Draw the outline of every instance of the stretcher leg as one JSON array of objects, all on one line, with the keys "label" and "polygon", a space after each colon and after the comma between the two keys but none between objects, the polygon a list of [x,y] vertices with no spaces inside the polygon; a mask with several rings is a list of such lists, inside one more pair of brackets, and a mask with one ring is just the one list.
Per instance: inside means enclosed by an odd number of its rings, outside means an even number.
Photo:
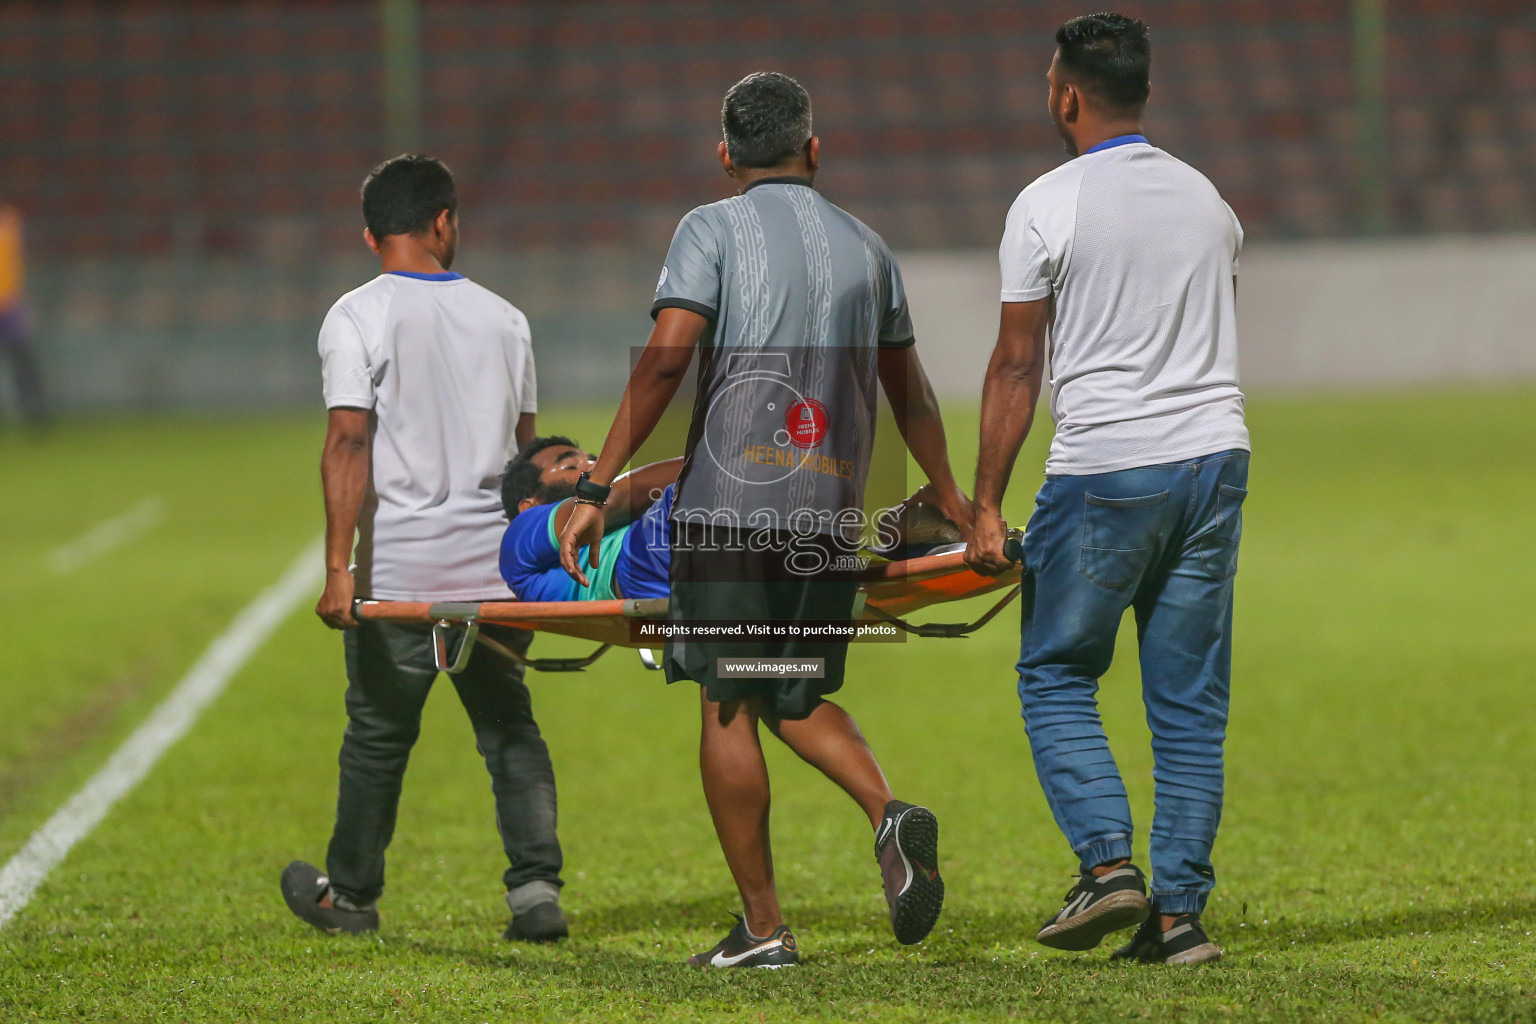
[{"label": "stretcher leg", "polygon": [[463,636],[455,656],[450,660],[448,652],[450,639],[456,623],[444,619],[433,623],[432,632],[434,664],[438,671],[456,675],[466,668],[472,655],[474,646],[479,634],[479,622],[473,619],[463,622]]},{"label": "stretcher leg", "polygon": [[587,656],[576,658],[529,658],[519,652],[500,643],[487,636],[478,636],[478,643],[519,664],[536,671],[547,672],[570,672],[583,671],[611,649],[612,644],[603,644]]}]

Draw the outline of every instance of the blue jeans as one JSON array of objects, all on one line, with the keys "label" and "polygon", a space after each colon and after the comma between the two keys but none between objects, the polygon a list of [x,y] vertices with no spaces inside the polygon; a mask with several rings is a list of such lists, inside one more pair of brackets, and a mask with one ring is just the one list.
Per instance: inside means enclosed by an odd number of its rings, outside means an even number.
[{"label": "blue jeans", "polygon": [[1097,707],[1098,680],[1110,667],[1118,628],[1127,606],[1134,609],[1138,633],[1143,696],[1154,756],[1155,810],[1150,836],[1153,900],[1160,913],[1201,913],[1215,879],[1211,856],[1223,801],[1223,747],[1228,716],[1233,592],[1249,458],[1247,451],[1233,450],[1181,462],[1085,476],[1049,476],[1040,489],[1026,535],[1019,692],[1036,769],[1053,814],[1085,868],[1131,855],[1132,821],[1126,790],[1108,746]]}]

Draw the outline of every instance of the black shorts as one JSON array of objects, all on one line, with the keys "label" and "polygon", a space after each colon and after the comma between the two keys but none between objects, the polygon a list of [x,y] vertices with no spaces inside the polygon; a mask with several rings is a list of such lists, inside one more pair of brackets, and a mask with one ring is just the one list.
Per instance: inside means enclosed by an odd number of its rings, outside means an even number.
[{"label": "black shorts", "polygon": [[[819,620],[850,621],[859,585],[852,572],[837,567],[839,557],[849,553],[828,536],[796,537],[774,533],[767,550],[751,550],[743,540],[751,531],[711,528],[696,522],[673,522],[669,621],[682,623],[703,621],[802,622]],[[826,696],[842,687],[848,642],[787,639],[733,640],[668,641],[664,661],[668,683],[690,678],[704,686],[710,701],[723,702],[754,697],[765,703],[764,712],[778,718],[804,719]],[[717,670],[719,658],[823,659],[822,678],[721,678]],[[797,570],[807,561],[825,561],[828,568],[809,576]]]}]

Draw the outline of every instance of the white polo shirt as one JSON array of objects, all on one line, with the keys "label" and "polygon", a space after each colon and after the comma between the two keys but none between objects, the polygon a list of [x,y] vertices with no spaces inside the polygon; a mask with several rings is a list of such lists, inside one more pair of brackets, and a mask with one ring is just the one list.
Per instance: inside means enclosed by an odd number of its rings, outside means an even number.
[{"label": "white polo shirt", "polygon": [[354,570],[358,596],[389,600],[426,601],[512,599],[498,569],[500,541],[506,526],[499,490],[500,473],[516,449],[515,430],[519,415],[536,411],[536,381],[530,334],[525,315],[496,294],[456,274],[413,275],[388,272],[340,298],[327,314],[318,338],[327,408],[348,407],[373,411],[372,477],[359,524]]},{"label": "white polo shirt", "polygon": [[1008,215],[1000,252],[1003,303],[1054,297],[1054,320],[1050,331],[1051,411],[1056,429],[1045,468],[1049,475],[1083,475],[1154,465],[1249,446],[1238,379],[1234,280],[1244,233],[1235,216],[1207,177],[1138,136],[1121,136],[1092,149],[1037,179],[1019,195]]}]

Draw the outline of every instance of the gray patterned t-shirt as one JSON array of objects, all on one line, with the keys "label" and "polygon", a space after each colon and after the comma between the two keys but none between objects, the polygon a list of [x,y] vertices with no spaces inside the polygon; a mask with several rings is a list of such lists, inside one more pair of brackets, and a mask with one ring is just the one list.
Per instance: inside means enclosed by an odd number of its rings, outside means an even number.
[{"label": "gray patterned t-shirt", "polygon": [[874,439],[877,405],[876,347],[906,347],[915,341],[899,269],[886,244],[862,222],[825,200],[802,178],[776,178],[754,182],[744,194],[692,210],[679,224],[660,276],[651,315],[671,306],[705,315],[711,324],[701,345],[699,379],[684,465],[672,518],[752,528],[805,528],[813,520],[816,532],[856,537]]}]

